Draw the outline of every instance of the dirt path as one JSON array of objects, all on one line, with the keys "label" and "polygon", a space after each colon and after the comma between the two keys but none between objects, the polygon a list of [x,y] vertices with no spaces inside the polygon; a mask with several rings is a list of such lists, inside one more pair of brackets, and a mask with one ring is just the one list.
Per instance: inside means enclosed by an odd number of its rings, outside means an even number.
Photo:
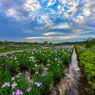
[{"label": "dirt path", "polygon": [[12,54],[20,52],[23,52],[23,50],[18,50],[20,51],[14,51],[2,53],[0,53],[0,57],[3,56],[11,55]]}]

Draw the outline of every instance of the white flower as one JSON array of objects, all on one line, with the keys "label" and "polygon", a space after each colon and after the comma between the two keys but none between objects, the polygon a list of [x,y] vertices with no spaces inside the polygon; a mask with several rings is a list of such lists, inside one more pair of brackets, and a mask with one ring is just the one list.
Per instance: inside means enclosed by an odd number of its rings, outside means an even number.
[{"label": "white flower", "polygon": [[55,58],[55,61],[57,61],[57,58]]},{"label": "white flower", "polygon": [[19,78],[19,74],[15,77],[18,78]]},{"label": "white flower", "polygon": [[17,83],[15,83],[15,80],[14,83],[11,85],[12,87],[13,90],[17,85]]},{"label": "white flower", "polygon": [[35,72],[35,74],[38,74],[38,72]]},{"label": "white flower", "polygon": [[14,76],[12,79],[12,82],[15,78]]}]

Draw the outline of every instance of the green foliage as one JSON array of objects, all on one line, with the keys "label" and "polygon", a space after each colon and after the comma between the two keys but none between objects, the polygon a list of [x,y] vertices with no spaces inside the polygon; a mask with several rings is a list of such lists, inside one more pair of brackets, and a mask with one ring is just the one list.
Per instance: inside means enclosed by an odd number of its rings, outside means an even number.
[{"label": "green foliage", "polygon": [[80,65],[81,69],[82,68],[87,79],[88,83],[90,86],[90,91],[92,91],[93,93],[93,90],[95,94],[95,51],[90,50],[92,49],[87,49],[83,50],[81,49],[77,46],[75,47],[76,49],[79,57]]}]

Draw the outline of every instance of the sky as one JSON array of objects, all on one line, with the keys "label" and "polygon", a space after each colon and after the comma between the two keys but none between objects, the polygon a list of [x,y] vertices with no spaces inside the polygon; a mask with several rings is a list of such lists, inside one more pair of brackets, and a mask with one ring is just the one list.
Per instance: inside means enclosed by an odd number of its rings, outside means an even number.
[{"label": "sky", "polygon": [[16,41],[37,42],[41,42],[46,41],[56,43],[64,42],[81,41],[85,40],[89,38],[95,38],[95,0],[0,0],[0,41],[5,41],[3,40],[12,41]]}]

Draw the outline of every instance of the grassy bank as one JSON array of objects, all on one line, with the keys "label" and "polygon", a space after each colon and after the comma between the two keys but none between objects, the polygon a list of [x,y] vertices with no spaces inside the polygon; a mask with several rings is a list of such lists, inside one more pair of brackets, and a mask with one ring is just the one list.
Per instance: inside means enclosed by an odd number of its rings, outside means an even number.
[{"label": "grassy bank", "polygon": [[92,93],[92,95],[95,95],[95,50],[94,52],[91,48],[89,49],[90,48],[86,49],[79,48],[79,46],[75,46],[78,56],[80,63],[80,67],[82,71],[83,69],[83,74],[85,75],[87,82],[89,86],[89,88],[85,87],[85,88],[87,91]]}]

